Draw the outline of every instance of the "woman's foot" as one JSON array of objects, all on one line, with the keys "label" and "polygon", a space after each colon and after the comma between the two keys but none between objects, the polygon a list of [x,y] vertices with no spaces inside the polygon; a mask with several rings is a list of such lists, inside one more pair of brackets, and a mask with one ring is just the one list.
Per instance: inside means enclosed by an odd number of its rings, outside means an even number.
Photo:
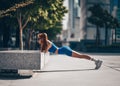
[{"label": "woman's foot", "polygon": [[96,60],[95,63],[96,66],[95,69],[99,69],[101,66],[103,61],[99,60]]}]

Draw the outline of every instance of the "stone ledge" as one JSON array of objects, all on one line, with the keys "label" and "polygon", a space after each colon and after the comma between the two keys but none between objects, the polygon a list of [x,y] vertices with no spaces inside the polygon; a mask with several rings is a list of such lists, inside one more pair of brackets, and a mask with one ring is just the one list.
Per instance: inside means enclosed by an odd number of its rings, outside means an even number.
[{"label": "stone ledge", "polygon": [[8,51],[0,51],[0,69],[14,69],[12,70],[16,69],[15,70],[17,69],[22,70],[20,69],[24,70],[22,69],[27,70],[39,70],[43,68],[46,63],[47,63],[49,58],[49,54],[48,53],[46,54],[40,53],[40,52],[39,50],[35,51],[29,50],[31,51],[23,50],[12,50]]}]

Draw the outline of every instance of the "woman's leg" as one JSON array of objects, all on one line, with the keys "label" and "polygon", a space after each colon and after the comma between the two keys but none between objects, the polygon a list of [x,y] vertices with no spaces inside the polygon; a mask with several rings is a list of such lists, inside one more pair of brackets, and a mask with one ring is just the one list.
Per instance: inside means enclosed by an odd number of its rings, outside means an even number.
[{"label": "woman's leg", "polygon": [[89,60],[94,61],[96,66],[95,69],[99,69],[101,67],[102,63],[102,61],[101,60],[97,60],[93,58],[89,57],[91,56],[81,54],[75,51],[72,51],[72,57],[85,59]]},{"label": "woman's leg", "polygon": [[75,51],[72,51],[72,57],[80,58],[90,60],[94,61],[96,60],[90,57],[91,56],[81,54]]},{"label": "woman's leg", "polygon": [[59,48],[56,52],[56,53],[61,54],[66,54],[66,55],[78,58],[81,58],[89,60],[94,61],[96,66],[95,69],[99,69],[101,67],[102,61],[98,60],[95,59],[90,57],[91,56],[81,54],[75,51],[74,51],[68,47],[64,47],[66,46]]}]

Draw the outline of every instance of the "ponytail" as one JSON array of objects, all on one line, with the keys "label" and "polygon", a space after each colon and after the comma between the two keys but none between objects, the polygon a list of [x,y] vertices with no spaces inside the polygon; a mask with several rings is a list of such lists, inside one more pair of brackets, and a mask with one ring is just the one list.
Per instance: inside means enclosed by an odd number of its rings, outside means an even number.
[{"label": "ponytail", "polygon": [[47,52],[48,43],[47,42],[48,38],[46,33],[42,33],[38,34],[38,37],[41,38],[41,52]]}]

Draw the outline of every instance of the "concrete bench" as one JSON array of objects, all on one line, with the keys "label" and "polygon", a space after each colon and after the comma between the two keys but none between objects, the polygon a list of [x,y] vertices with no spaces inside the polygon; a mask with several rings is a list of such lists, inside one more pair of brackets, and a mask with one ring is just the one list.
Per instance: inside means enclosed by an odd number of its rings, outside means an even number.
[{"label": "concrete bench", "polygon": [[48,61],[49,57],[49,53],[40,53],[40,51],[38,50],[35,51],[29,50],[30,51],[26,50],[11,50],[7,51],[0,51],[0,71],[1,69],[3,70],[7,70],[5,69],[10,70],[41,70],[45,65]]}]

